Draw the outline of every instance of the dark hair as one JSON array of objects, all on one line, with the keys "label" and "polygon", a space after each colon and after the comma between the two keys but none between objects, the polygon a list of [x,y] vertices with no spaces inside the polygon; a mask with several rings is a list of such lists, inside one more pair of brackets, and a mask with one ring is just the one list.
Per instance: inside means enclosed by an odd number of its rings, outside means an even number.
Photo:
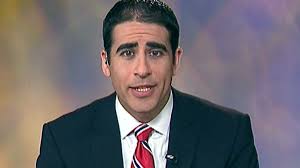
[{"label": "dark hair", "polygon": [[103,35],[104,49],[106,50],[109,62],[110,60],[110,54],[112,42],[112,34],[114,27],[118,24],[128,21],[133,21],[149,23],[154,23],[165,27],[169,33],[169,38],[171,46],[173,56],[175,56],[175,52],[178,46],[179,32],[179,27],[178,22],[174,13],[170,7],[165,3],[159,0],[121,0],[116,3],[108,13],[105,18],[103,22]]}]

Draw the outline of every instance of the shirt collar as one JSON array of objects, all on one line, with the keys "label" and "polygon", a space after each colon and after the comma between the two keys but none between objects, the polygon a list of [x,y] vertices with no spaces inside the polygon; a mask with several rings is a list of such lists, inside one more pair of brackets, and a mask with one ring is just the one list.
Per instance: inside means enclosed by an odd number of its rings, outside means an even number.
[{"label": "shirt collar", "polygon": [[[160,113],[152,120],[148,123],[147,124],[151,127],[157,132],[163,135],[167,135],[168,134],[171,117],[173,106],[173,95],[171,90],[170,95],[168,101]],[[129,114],[121,104],[118,98],[118,96],[116,96],[116,100],[115,105],[117,117],[119,125],[120,133],[122,139],[126,138],[133,129],[137,127],[141,123],[134,118],[134,117]]]}]

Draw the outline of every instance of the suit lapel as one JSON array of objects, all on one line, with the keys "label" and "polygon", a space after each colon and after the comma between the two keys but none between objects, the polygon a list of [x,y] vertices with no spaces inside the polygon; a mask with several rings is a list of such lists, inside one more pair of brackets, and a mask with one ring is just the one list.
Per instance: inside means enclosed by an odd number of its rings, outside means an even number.
[{"label": "suit lapel", "polygon": [[121,146],[120,133],[114,104],[116,95],[112,94],[101,102],[98,107],[95,108],[95,117],[93,122],[94,130],[92,134],[91,149],[91,157],[94,167],[123,167],[122,151]]},{"label": "suit lapel", "polygon": [[194,152],[196,144],[197,137],[195,133],[193,132],[195,131],[193,125],[192,118],[194,117],[188,116],[186,115],[185,110],[187,110],[187,106],[186,108],[181,98],[181,96],[179,92],[174,89],[173,88],[174,98],[174,103],[170,126],[170,130],[168,150],[168,155],[172,155],[175,157],[172,159],[167,159],[167,168],[186,168],[191,167],[193,156],[194,158]]}]

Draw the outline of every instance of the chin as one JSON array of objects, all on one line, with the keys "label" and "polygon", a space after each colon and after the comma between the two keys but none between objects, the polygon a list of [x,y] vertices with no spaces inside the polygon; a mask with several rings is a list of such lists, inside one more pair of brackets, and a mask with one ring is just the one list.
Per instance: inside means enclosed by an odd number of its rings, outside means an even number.
[{"label": "chin", "polygon": [[154,110],[152,109],[154,108],[137,108],[139,109],[134,109],[135,112],[140,113],[148,113]]},{"label": "chin", "polygon": [[143,104],[141,107],[141,103],[139,104],[137,104],[131,107],[139,107],[137,108],[131,108],[138,113],[147,113],[152,111],[155,110],[155,105],[151,104],[150,106],[150,104],[142,103]]}]

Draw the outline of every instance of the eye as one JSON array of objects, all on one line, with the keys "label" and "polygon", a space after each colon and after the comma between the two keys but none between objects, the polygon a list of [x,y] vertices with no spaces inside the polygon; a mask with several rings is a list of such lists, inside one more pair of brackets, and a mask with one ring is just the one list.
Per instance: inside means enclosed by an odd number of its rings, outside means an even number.
[{"label": "eye", "polygon": [[163,55],[163,52],[159,50],[151,50],[149,53],[150,56],[153,57],[159,57]]},{"label": "eye", "polygon": [[128,57],[132,57],[134,54],[132,51],[127,49],[127,50],[122,51],[120,54],[121,56]]}]

